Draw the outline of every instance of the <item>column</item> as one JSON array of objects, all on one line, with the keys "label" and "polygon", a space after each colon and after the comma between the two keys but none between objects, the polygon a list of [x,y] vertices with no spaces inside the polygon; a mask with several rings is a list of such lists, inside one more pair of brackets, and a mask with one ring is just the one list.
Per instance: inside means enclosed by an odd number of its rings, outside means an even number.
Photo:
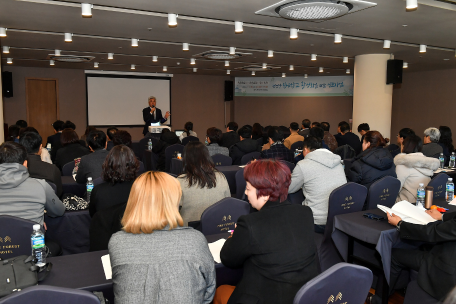
[{"label": "column", "polygon": [[390,59],[390,54],[367,54],[355,56],[354,77],[353,116],[353,133],[358,135],[357,130],[358,125],[362,123],[368,123],[371,130],[379,131],[385,138],[391,138],[392,93],[393,91],[393,85],[386,85],[387,64],[387,60]]}]

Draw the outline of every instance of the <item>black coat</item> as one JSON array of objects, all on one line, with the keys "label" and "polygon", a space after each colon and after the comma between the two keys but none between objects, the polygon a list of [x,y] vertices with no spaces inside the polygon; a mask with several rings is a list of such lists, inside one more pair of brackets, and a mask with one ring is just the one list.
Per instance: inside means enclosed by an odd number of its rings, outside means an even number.
[{"label": "black coat", "polygon": [[360,153],[362,149],[362,144],[358,136],[351,132],[347,132],[344,134],[336,135],[335,137],[338,144],[338,148],[344,145],[349,145],[355,150],[356,154]]},{"label": "black coat", "polygon": [[86,183],[88,177],[92,177],[92,181],[100,177],[101,177],[102,171],[102,165],[106,158],[109,153],[110,152],[104,149],[99,149],[88,155],[81,157],[81,160],[79,164],[77,173],[75,179],[77,183],[82,184]]},{"label": "black coat", "polygon": [[69,144],[61,148],[57,151],[57,153],[54,164],[61,170],[65,164],[69,162],[74,161],[74,159],[79,158],[86,155],[90,153],[90,150],[84,146],[83,146],[78,142],[76,143]]},{"label": "black coat", "polygon": [[155,112],[156,116],[156,118],[153,117],[155,116],[149,112],[151,111],[150,107],[148,107],[143,109],[143,119],[145,123],[143,131],[143,135],[145,135],[149,132],[148,129],[148,128],[151,124],[152,123],[156,123],[160,122],[161,124],[165,122],[168,119],[163,118],[162,113],[160,109],[156,108]]},{"label": "black coat", "polygon": [[349,163],[345,165],[345,173],[348,181],[357,183],[365,186],[369,189],[372,183],[386,176],[397,177],[393,158],[389,151],[383,147],[377,147],[365,150],[354,158],[350,160],[344,160]]},{"label": "black coat", "polygon": [[224,133],[222,136],[221,143],[220,141],[219,145],[224,147],[229,148],[240,141],[240,136],[234,131],[229,131],[231,132]]},{"label": "black coat", "polygon": [[439,221],[430,223],[426,225],[420,225],[403,222],[400,228],[400,237],[404,239],[435,243],[428,256],[422,261],[418,275],[418,283],[421,288],[436,299],[444,300],[445,296],[451,291],[456,284],[456,212],[443,215],[443,222]]},{"label": "black coat", "polygon": [[179,143],[181,142],[174,132],[166,132],[161,135],[159,142],[155,145],[153,145],[153,147],[152,152],[156,153],[159,156],[157,166],[157,170],[161,171],[165,171],[166,162],[166,158],[165,151],[168,146]]},{"label": "black coat", "polygon": [[112,235],[122,229],[121,220],[126,209],[127,203],[126,202],[96,212],[94,216],[91,221],[89,231],[90,244],[89,251],[107,250],[109,241]]},{"label": "black coat", "polygon": [[126,203],[128,200],[131,188],[133,184],[134,180],[130,181],[120,182],[113,185],[113,184],[106,182],[100,184],[94,187],[92,191],[90,200],[89,209],[90,216],[93,217],[96,212],[121,203]]},{"label": "black coat", "polygon": [[259,212],[253,213],[239,217],[233,236],[226,241],[221,251],[220,256],[223,264],[230,268],[243,268],[243,277],[236,287],[227,304],[243,303],[274,304],[291,304],[298,290],[307,282],[318,275],[317,256],[314,235],[313,215],[310,207],[299,205],[293,205],[287,201],[281,203],[268,201]]},{"label": "black coat", "polygon": [[260,152],[262,147],[261,146],[258,142],[259,141],[255,140],[249,138],[241,141],[237,143],[230,148],[230,157],[231,157],[233,161],[232,165],[241,165],[241,160],[244,155],[253,152]]},{"label": "black coat", "polygon": [[27,157],[27,166],[30,177],[39,179],[43,179],[56,185],[56,193],[59,198],[62,194],[62,187],[61,174],[59,169],[55,165],[47,163],[42,161],[40,155],[29,154]]}]

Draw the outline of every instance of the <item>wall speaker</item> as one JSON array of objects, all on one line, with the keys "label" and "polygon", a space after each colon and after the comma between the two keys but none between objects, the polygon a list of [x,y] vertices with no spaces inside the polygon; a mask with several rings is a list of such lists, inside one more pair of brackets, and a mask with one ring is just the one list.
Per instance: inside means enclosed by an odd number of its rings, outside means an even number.
[{"label": "wall speaker", "polygon": [[12,72],[9,72],[6,71],[2,72],[2,82],[3,96],[9,98],[9,97],[13,97],[13,89]]},{"label": "wall speaker", "polygon": [[233,99],[233,93],[234,89],[233,85],[233,81],[225,81],[225,96],[224,101],[232,101]]},{"label": "wall speaker", "polygon": [[399,60],[393,59],[395,60],[388,60],[387,63],[387,77],[386,84],[393,84],[402,83],[403,62],[403,60]]}]

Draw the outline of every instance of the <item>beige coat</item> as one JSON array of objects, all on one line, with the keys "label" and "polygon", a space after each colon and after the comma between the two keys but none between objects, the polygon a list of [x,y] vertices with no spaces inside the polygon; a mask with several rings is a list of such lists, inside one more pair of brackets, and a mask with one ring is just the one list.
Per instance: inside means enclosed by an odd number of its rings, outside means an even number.
[{"label": "beige coat", "polygon": [[396,166],[396,174],[401,183],[401,189],[397,198],[396,202],[405,200],[411,203],[415,203],[417,198],[417,190],[420,183],[423,183],[425,187],[429,182],[434,173],[439,167],[439,160],[434,158],[427,157],[420,153],[412,153],[408,154],[399,154],[393,159]]}]

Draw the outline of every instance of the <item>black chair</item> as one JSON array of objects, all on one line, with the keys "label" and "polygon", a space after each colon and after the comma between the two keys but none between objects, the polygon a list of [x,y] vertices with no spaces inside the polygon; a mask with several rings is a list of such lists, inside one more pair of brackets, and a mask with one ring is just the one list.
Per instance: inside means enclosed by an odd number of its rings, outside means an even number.
[{"label": "black chair", "polygon": [[67,288],[45,285],[35,285],[11,294],[1,299],[0,300],[0,304],[21,304],[25,303],[44,304],[76,303],[81,304],[100,304],[100,300],[91,292],[84,290]]},{"label": "black chair", "polygon": [[290,151],[295,152],[297,150],[302,150],[303,148],[303,141],[299,141],[294,143],[293,143],[290,148]]},{"label": "black chair", "polygon": [[370,289],[373,279],[372,271],[365,267],[346,263],[340,263],[333,266],[306,283],[297,293],[292,304],[328,303],[338,303],[363,304]]},{"label": "black chair", "polygon": [[334,154],[336,154],[340,156],[342,160],[352,158],[356,156],[356,152],[351,146],[347,145],[343,145],[335,149]]},{"label": "black chair", "polygon": [[57,189],[55,184],[51,182],[47,181],[47,183],[51,186],[55,193],[57,192]]},{"label": "black chair", "polygon": [[62,176],[72,176],[72,173],[75,166],[75,162],[73,161],[71,161],[67,163],[62,167]]},{"label": "black chair", "polygon": [[401,190],[401,185],[400,181],[396,178],[390,176],[386,176],[373,183],[369,189],[367,201],[365,208],[362,209],[365,210],[377,209],[378,204],[391,208],[395,203],[400,190]]},{"label": "black chair", "polygon": [[169,172],[170,171],[171,159],[173,158],[177,158],[177,154],[180,153],[181,155],[183,154],[184,146],[180,144],[175,144],[170,146],[165,149],[165,172]]},{"label": "black chair", "polygon": [[244,178],[244,168],[240,169],[242,170],[237,171],[235,175],[236,187],[236,198],[242,200],[246,200],[245,191],[246,186],[246,182]]},{"label": "black chair", "polygon": [[317,247],[321,270],[324,271],[328,269],[332,266],[343,261],[339,253],[332,240],[331,236],[333,229],[333,218],[337,215],[361,211],[367,196],[367,189],[365,186],[351,182],[350,182],[333,190],[329,196],[328,207],[328,214],[324,234],[315,233],[315,239]]},{"label": "black chair", "polygon": [[302,204],[305,199],[304,195],[302,190],[301,189],[297,191],[298,192],[288,194],[287,200],[293,204],[302,205]]},{"label": "black chair", "polygon": [[140,160],[143,161],[144,161],[144,151],[148,149],[148,145],[149,139],[151,140],[152,144],[152,146],[155,146],[159,141],[160,140],[155,137],[149,136],[147,136],[145,137],[139,141],[140,154]]},{"label": "black chair", "polygon": [[212,156],[212,159],[216,167],[217,166],[231,166],[232,164],[232,158],[228,156],[220,154],[216,154]]},{"label": "black chair", "polygon": [[441,198],[445,198],[446,194],[446,184],[450,176],[444,173],[439,173],[438,175],[431,179],[427,186],[432,186],[434,189],[433,195],[433,199]]},{"label": "black chair", "polygon": [[249,203],[233,198],[229,197],[221,200],[213,205],[209,207],[202,213],[200,222],[201,228],[201,232],[205,235],[209,235],[222,233],[227,232],[235,228],[235,224],[241,215],[245,215],[250,213],[250,205]]},{"label": "black chair", "polygon": [[409,283],[407,287],[407,291],[404,300],[403,304],[417,304],[415,303],[424,304],[439,304],[443,303],[441,302],[437,299],[436,299],[431,296],[421,288],[416,280],[414,280]]},{"label": "black chair", "polygon": [[245,165],[247,164],[254,159],[259,159],[261,157],[261,153],[259,152],[252,152],[244,155],[241,159],[241,165]]},{"label": "black chair", "polygon": [[146,172],[144,164],[142,161],[139,162],[138,175],[140,175],[145,172]]},{"label": "black chair", "polygon": [[21,255],[31,255],[31,248],[30,237],[33,231],[33,225],[37,223],[32,221],[20,218],[7,215],[0,215],[0,236],[1,244],[0,257],[2,260]]},{"label": "black chair", "polygon": [[283,160],[280,161],[284,163],[289,167],[289,168],[292,173],[296,165],[287,161]]},{"label": "black chair", "polygon": [[182,145],[184,145],[185,146],[188,142],[193,141],[198,141],[199,143],[199,139],[196,137],[192,136],[188,136],[182,139]]}]

